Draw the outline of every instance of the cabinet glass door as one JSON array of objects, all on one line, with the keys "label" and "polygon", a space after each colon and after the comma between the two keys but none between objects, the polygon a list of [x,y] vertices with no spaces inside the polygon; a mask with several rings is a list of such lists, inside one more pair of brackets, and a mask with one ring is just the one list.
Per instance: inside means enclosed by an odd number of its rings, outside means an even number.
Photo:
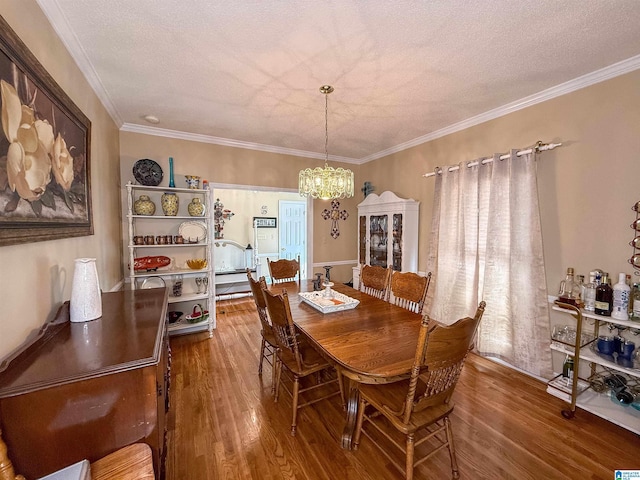
[{"label": "cabinet glass door", "polygon": [[366,239],[367,241],[366,232],[366,216],[360,216],[359,219],[359,264],[366,264]]},{"label": "cabinet glass door", "polygon": [[388,228],[387,221],[387,215],[372,215],[370,218],[370,259],[369,264],[372,266],[388,267],[387,252]]},{"label": "cabinet glass door", "polygon": [[403,218],[402,214],[394,214],[393,217],[393,269],[397,271],[402,271],[402,233],[403,223],[402,225]]}]

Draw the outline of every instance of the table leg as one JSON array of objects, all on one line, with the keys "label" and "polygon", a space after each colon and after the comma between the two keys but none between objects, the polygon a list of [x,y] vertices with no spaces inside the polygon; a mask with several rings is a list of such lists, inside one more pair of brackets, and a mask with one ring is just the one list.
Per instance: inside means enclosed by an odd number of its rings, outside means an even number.
[{"label": "table leg", "polygon": [[342,434],[341,447],[346,450],[352,450],[352,445],[353,437],[355,433],[359,401],[359,383],[346,377],[343,377],[347,380],[348,388],[347,414],[346,423]]}]

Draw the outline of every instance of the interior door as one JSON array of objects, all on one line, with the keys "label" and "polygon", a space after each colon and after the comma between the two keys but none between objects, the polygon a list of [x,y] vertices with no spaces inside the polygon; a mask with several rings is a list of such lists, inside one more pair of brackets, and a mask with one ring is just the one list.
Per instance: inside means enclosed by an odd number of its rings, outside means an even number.
[{"label": "interior door", "polygon": [[306,201],[299,201],[279,200],[279,258],[295,259],[299,254],[300,258],[301,278],[307,278],[306,237],[307,226]]}]

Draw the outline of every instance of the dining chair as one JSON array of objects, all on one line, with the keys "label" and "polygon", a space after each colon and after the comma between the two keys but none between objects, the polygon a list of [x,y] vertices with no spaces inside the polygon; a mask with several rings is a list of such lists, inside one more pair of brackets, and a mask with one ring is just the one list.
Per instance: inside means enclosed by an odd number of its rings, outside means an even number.
[{"label": "dining chair", "polygon": [[[275,294],[270,292],[262,281],[263,294],[277,343],[276,389],[274,397],[275,403],[279,399],[282,371],[285,370],[285,374],[293,384],[290,391],[288,385],[282,381],[283,386],[292,399],[292,414],[291,435],[296,436],[297,420],[297,413],[299,409],[336,395],[340,394],[343,406],[345,404],[342,378],[326,360],[309,345],[299,340],[291,313],[288,294],[284,288],[281,294]],[[300,403],[300,394],[329,385],[338,382],[339,391],[330,391],[323,395],[314,395],[312,399]],[[301,387],[302,379],[309,382],[308,386]]]},{"label": "dining chair", "polygon": [[299,285],[301,280],[300,275],[300,256],[298,255],[297,259],[280,259],[276,261],[271,261],[267,257],[267,262],[271,278],[273,283],[280,283],[297,281]]},{"label": "dining chair", "polygon": [[[468,353],[473,347],[473,339],[485,308],[485,302],[481,302],[473,318],[465,317],[450,325],[441,324],[425,315],[421,323],[415,355],[409,378],[388,384],[359,385],[360,398],[353,446],[356,450],[363,432],[399,470],[404,472],[407,479],[412,480],[414,467],[422,463],[445,446],[449,452],[453,478],[459,478],[451,424],[449,417],[455,406],[451,398]],[[386,451],[389,441],[383,443],[385,437],[406,455],[404,465]],[[393,428],[405,436],[405,445],[392,439]],[[418,460],[413,459],[419,447],[421,456]],[[364,421],[375,429],[364,429]]]},{"label": "dining chair", "polygon": [[379,266],[364,265],[361,269],[359,290],[382,300],[387,300],[389,289],[389,281],[392,269]]},{"label": "dining chair", "polygon": [[391,276],[390,291],[390,301],[396,305],[416,313],[422,313],[428,289],[431,279],[431,271],[424,277],[412,272],[404,272],[394,271]]},{"label": "dining chair", "polygon": [[262,376],[263,362],[265,360],[271,365],[272,377],[272,393],[275,393],[275,376],[276,366],[275,362],[276,358],[277,344],[275,336],[273,332],[272,326],[269,320],[266,305],[262,291],[261,283],[267,286],[264,277],[260,277],[260,279],[256,281],[251,274],[251,270],[247,268],[246,271],[248,280],[257,310],[261,325],[261,340],[260,359],[259,363],[258,374]]}]

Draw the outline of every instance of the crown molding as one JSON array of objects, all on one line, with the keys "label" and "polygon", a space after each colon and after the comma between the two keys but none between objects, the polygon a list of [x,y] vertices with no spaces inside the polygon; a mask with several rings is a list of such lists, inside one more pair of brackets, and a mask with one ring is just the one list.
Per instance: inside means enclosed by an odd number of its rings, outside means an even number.
[{"label": "crown molding", "polygon": [[640,55],[638,55],[585,75],[497,108],[409,141],[360,159],[360,163],[366,163],[451,134],[509,114],[546,101],[581,89],[636,70],[640,68]]},{"label": "crown molding", "polygon": [[[280,154],[324,160],[325,156],[319,153],[235,140],[126,123],[124,122],[88,58],[84,49],[71,28],[59,5],[58,0],[36,0],[36,1],[101,102],[117,126],[123,131],[166,137]],[[466,129],[583,88],[630,72],[640,68],[640,55],[638,55],[513,102],[392,147],[359,159],[329,155],[329,160],[360,165]]]},{"label": "crown molding", "polygon": [[[122,131],[163,137],[226,146],[286,155],[318,159],[324,160],[325,156],[320,153],[261,144],[205,135],[160,128],[128,123],[124,123],[120,129]],[[353,164],[358,164],[359,160],[351,158],[329,155],[329,160],[334,161]]]},{"label": "crown molding", "polygon": [[117,126],[120,127],[123,123],[122,119],[89,59],[84,49],[69,24],[59,5],[58,0],[36,0],[36,1],[59,38],[65,46],[89,84]]}]

